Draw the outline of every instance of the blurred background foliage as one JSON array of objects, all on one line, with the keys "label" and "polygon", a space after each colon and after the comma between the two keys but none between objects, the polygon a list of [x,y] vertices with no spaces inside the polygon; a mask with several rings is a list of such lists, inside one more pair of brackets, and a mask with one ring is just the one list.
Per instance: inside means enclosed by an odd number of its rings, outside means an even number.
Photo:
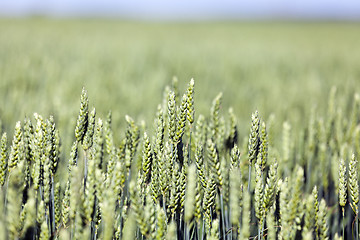
[{"label": "blurred background foliage", "polygon": [[36,112],[44,116],[53,115],[60,130],[63,146],[69,151],[74,135],[75,124],[79,109],[81,89],[86,87],[90,100],[90,106],[95,106],[99,117],[105,117],[111,109],[116,142],[125,133],[125,114],[132,116],[138,123],[144,119],[150,131],[154,130],[153,122],[157,105],[162,102],[165,86],[170,84],[174,76],[178,77],[180,93],[185,92],[186,85],[191,78],[195,78],[195,101],[196,117],[200,113],[208,117],[212,100],[219,92],[223,92],[222,112],[227,113],[228,108],[232,106],[238,119],[240,140],[249,133],[251,113],[257,109],[266,121],[272,113],[275,117],[273,131],[280,136],[283,121],[289,121],[294,129],[301,129],[308,124],[308,117],[313,106],[323,115],[326,111],[329,92],[332,86],[336,86],[339,104],[349,109],[355,92],[359,91],[360,69],[359,23],[265,22],[162,23],[152,22],[132,22],[112,20],[35,19],[0,19],[0,115],[2,130],[12,135],[15,123]]}]

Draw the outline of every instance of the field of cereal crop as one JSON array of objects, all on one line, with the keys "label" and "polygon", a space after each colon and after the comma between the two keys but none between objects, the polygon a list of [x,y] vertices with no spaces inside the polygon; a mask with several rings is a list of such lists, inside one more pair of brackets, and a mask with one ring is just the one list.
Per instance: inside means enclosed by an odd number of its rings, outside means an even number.
[{"label": "field of cereal crop", "polygon": [[359,199],[358,160],[360,156],[360,52],[358,23],[268,22],[150,23],[109,20],[0,19],[0,131],[1,135],[0,176],[1,185],[0,220],[1,239],[297,239],[359,239],[358,203]]}]

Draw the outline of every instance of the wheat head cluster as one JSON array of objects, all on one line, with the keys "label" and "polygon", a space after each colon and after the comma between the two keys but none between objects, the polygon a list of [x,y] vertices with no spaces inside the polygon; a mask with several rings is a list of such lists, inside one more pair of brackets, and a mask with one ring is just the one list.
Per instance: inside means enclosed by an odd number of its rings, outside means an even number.
[{"label": "wheat head cluster", "polygon": [[[329,95],[328,109],[324,117],[319,115],[314,107],[309,119],[304,119],[306,127],[297,132],[293,130],[290,122],[278,123],[272,115],[266,121],[257,110],[249,118],[249,126],[237,126],[236,109],[222,110],[222,93],[214,98],[208,116],[196,115],[194,105],[195,85],[194,80],[190,81],[184,94],[179,96],[178,82],[175,78],[171,85],[165,89],[163,102],[158,105],[154,122],[139,123],[129,116],[124,116],[127,124],[122,141],[116,142],[114,136],[120,132],[113,130],[111,112],[104,118],[98,117],[94,108],[90,107],[87,91],[83,88],[80,100],[80,110],[77,119],[70,153],[61,153],[61,138],[53,115],[46,118],[36,113],[32,116],[16,123],[12,140],[4,132],[1,137],[0,170],[0,239],[143,239],[195,239],[204,240],[227,239],[359,239],[359,212],[358,158],[360,151],[360,98],[355,94],[351,106],[341,106],[337,104],[336,88],[332,89]],[[238,128],[246,128],[249,134],[243,139],[238,139]],[[282,124],[282,133],[274,134],[271,127],[275,124]],[[280,147],[274,144],[275,136],[279,136]]]}]

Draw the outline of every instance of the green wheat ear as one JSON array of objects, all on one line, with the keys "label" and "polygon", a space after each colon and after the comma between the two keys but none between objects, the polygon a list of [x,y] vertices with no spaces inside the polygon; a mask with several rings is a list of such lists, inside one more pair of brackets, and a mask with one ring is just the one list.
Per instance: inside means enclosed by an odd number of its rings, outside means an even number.
[{"label": "green wheat ear", "polygon": [[343,208],[345,207],[347,199],[347,189],[346,172],[346,168],[345,164],[344,159],[341,158],[339,164],[339,205]]},{"label": "green wheat ear", "polygon": [[250,133],[248,141],[248,155],[249,165],[248,170],[249,168],[248,187],[248,191],[250,191],[251,179],[251,171],[252,163],[257,160],[258,152],[259,154],[260,138],[260,132],[259,134],[260,128],[260,120],[259,116],[258,111],[254,111],[256,112],[252,114],[252,121],[250,129]]},{"label": "green wheat ear", "polygon": [[68,170],[70,173],[72,169],[76,164],[77,166],[78,152],[78,143],[79,142],[75,141],[72,146],[71,148],[70,157],[68,161]]},{"label": "green wheat ear", "polygon": [[178,208],[179,199],[180,193],[180,183],[181,179],[180,170],[179,164],[177,162],[173,162],[173,168],[171,185],[170,194],[170,207],[168,208],[171,215],[173,216],[177,210]]},{"label": "green wheat ear", "polygon": [[183,214],[184,208],[185,197],[185,193],[187,181],[187,169],[184,165],[181,170],[180,177],[179,188],[180,186],[179,197],[179,205],[181,214]]},{"label": "green wheat ear", "polygon": [[237,145],[235,144],[231,151],[231,156],[230,154],[231,160],[231,169],[236,168],[240,166],[240,151]]},{"label": "green wheat ear", "polygon": [[[30,192],[31,197],[29,199],[25,204],[23,209],[26,213],[23,229],[23,233],[22,235],[25,235],[27,230],[32,228],[36,223],[35,222],[36,216],[36,212],[35,199],[33,195],[34,191],[32,189]],[[23,237],[25,236],[21,236]]]},{"label": "green wheat ear", "polygon": [[199,140],[196,145],[195,156],[195,161],[197,169],[197,173],[198,177],[200,180],[201,185],[204,191],[206,188],[207,183],[206,181],[206,177],[204,169],[204,152],[202,144],[201,144]]},{"label": "green wheat ear", "polygon": [[47,225],[46,220],[44,220],[41,225],[40,236],[39,240],[45,240],[49,239],[49,230]]},{"label": "green wheat ear", "polygon": [[239,239],[249,239],[250,237],[251,232],[250,231],[251,213],[251,197],[249,192],[248,191],[244,191],[243,194],[243,201],[242,206],[243,204],[242,215],[242,224],[240,229],[239,227],[239,234],[241,238]]},{"label": "green wheat ear", "polygon": [[341,158],[339,162],[339,182],[338,186],[339,204],[341,206],[342,212],[342,218],[343,236],[344,234],[344,225],[345,211],[345,207],[347,200],[347,185],[346,172],[346,168],[345,163],[343,158]]},{"label": "green wheat ear", "polygon": [[289,122],[284,122],[283,125],[283,137],[282,142],[283,140],[283,147],[282,145],[283,151],[283,164],[281,164],[286,171],[290,171],[288,170],[291,169],[290,162],[290,154],[291,142],[290,144],[291,138],[291,126]]},{"label": "green wheat ear", "polygon": [[155,123],[156,129],[156,134],[154,148],[153,146],[155,157],[160,157],[163,151],[164,145],[164,135],[165,129],[164,118],[164,114],[163,109],[160,104],[159,106],[158,104],[157,110]]},{"label": "green wheat ear", "polygon": [[259,151],[261,162],[262,171],[266,167],[268,155],[268,138],[267,129],[265,123],[266,122],[262,122],[261,127],[261,131],[259,131],[261,141],[260,139],[260,143],[261,142]]},{"label": "green wheat ear", "polygon": [[70,187],[70,175],[69,178],[66,184],[66,185],[63,198],[62,200],[62,204],[61,209],[62,209],[61,213],[62,223],[65,228],[69,225],[68,224],[70,216],[70,196],[71,192]]},{"label": "green wheat ear", "polygon": [[95,127],[93,139],[92,154],[94,155],[93,157],[96,163],[96,166],[100,168],[101,168],[102,163],[103,159],[103,144],[104,140],[103,131],[103,122],[101,118],[98,118],[98,119],[95,124]]},{"label": "green wheat ear", "polygon": [[154,239],[156,235],[156,207],[155,202],[154,202],[150,193],[150,189],[148,186],[145,191],[145,196],[146,202],[144,210],[145,214],[145,219],[147,226],[148,224],[149,232],[149,238]]},{"label": "green wheat ear", "polygon": [[201,185],[200,180],[198,175],[197,173],[196,186],[196,190],[195,188],[196,193],[195,198],[195,210],[194,214],[196,222],[199,224],[202,216],[202,198],[204,190]]},{"label": "green wheat ear", "polygon": [[191,79],[188,85],[187,92],[186,90],[187,100],[187,118],[190,124],[191,127],[194,121],[195,110],[194,107],[194,79]]},{"label": "green wheat ear", "polygon": [[241,195],[240,189],[241,190],[239,186],[241,186],[241,176],[240,169],[237,167],[230,170],[230,189],[229,194],[230,192],[229,203],[230,201],[231,223],[232,225],[237,227],[239,225],[240,221],[240,204],[239,200]]},{"label": "green wheat ear", "polygon": [[3,221],[6,221],[6,228],[9,235],[9,239],[17,239],[19,234],[19,230],[21,226],[21,221],[20,216],[22,205],[22,198],[19,197],[24,189],[24,172],[23,174],[24,166],[24,161],[20,161],[17,166],[12,172],[9,176],[7,193],[5,201],[6,217]]},{"label": "green wheat ear", "polygon": [[112,113],[110,110],[107,116],[106,120],[104,123],[104,128],[105,146],[106,152],[108,155],[112,155],[115,146],[114,145],[114,140],[112,126]]},{"label": "green wheat ear", "polygon": [[163,156],[159,159],[158,160],[157,164],[158,170],[157,175],[158,173],[158,181],[160,192],[164,199],[168,194],[169,183],[170,175],[170,170],[169,165],[171,165],[170,161],[168,160],[173,161],[170,159],[173,159],[170,144],[169,146],[168,141],[165,146],[165,148]]},{"label": "green wheat ear", "polygon": [[80,109],[79,114],[77,119],[77,123],[75,129],[75,136],[78,142],[82,143],[84,136],[87,130],[88,120],[88,106],[89,102],[87,92],[84,87],[82,90],[82,93],[80,99]]},{"label": "green wheat ear", "polygon": [[219,221],[220,220],[216,219],[212,222],[211,230],[210,231],[210,235],[208,239],[211,240],[215,240],[220,239],[219,228]]},{"label": "green wheat ear", "polygon": [[117,197],[113,190],[114,180],[113,182],[112,180],[111,185],[108,189],[104,190],[104,194],[103,192],[104,197],[100,203],[100,207],[102,211],[102,216],[101,220],[103,223],[103,239],[105,240],[109,240],[113,239],[113,235],[114,227],[113,229],[115,218],[115,204]]},{"label": "green wheat ear", "polygon": [[264,191],[264,204],[265,214],[268,210],[273,204],[274,203],[277,190],[277,162],[276,162],[270,166],[270,168]]},{"label": "green wheat ear", "polygon": [[212,103],[211,110],[211,117],[209,126],[210,134],[211,134],[210,137],[212,140],[213,141],[217,143],[219,135],[220,127],[220,115],[219,117],[220,111],[220,107],[222,99],[222,93],[219,93],[213,101]]},{"label": "green wheat ear", "polygon": [[22,136],[21,123],[19,120],[16,124],[15,128],[14,135],[10,151],[9,159],[8,162],[9,172],[16,167],[20,158],[19,154],[21,154],[22,140]]},{"label": "green wheat ear", "polygon": [[303,214],[300,210],[302,206],[302,204],[301,195],[304,183],[304,172],[303,168],[298,166],[294,173],[294,179],[292,193],[292,197],[290,201],[291,211],[290,209],[291,215],[291,217],[298,227],[301,223],[302,214]]},{"label": "green wheat ear", "polygon": [[255,203],[255,214],[259,221],[259,226],[263,225],[262,224],[263,219],[265,211],[264,210],[264,193],[262,176],[261,167],[259,163],[261,161],[257,161],[255,164],[255,191],[254,195]]},{"label": "green wheat ear", "polygon": [[207,144],[208,160],[209,158],[210,170],[211,172],[215,177],[216,184],[219,186],[220,190],[223,184],[223,178],[221,173],[221,169],[220,162],[216,147],[214,142],[210,139],[208,139]]},{"label": "green wheat ear", "polygon": [[8,160],[7,159],[7,134],[5,133],[4,132],[1,138],[0,155],[0,185],[2,186],[4,185],[7,173]]},{"label": "green wheat ear", "polygon": [[87,129],[84,136],[83,140],[82,145],[85,151],[91,147],[93,143],[93,137],[94,133],[96,116],[96,111],[94,107],[93,110],[90,112],[88,120],[88,124]]},{"label": "green wheat ear", "polygon": [[175,75],[172,79],[171,88],[172,86],[172,91],[174,92],[175,96],[175,102],[178,102],[179,100],[179,92],[180,94],[179,87],[179,82],[177,77]]},{"label": "green wheat ear", "polygon": [[305,236],[308,232],[312,232],[315,231],[315,225],[316,227],[315,220],[315,209],[314,207],[315,201],[314,197],[311,193],[307,198],[305,204],[305,205],[304,224],[302,234],[303,238],[305,238]]},{"label": "green wheat ear", "polygon": [[290,195],[291,190],[289,188],[289,181],[286,177],[284,181],[279,181],[280,197],[280,206],[281,226],[282,224],[280,231],[280,239],[288,239],[291,234],[292,229],[291,226],[294,225],[293,220],[292,213],[291,215],[290,210],[291,193]]},{"label": "green wheat ear", "polygon": [[349,163],[349,178],[348,182],[350,194],[352,202],[350,204],[356,216],[358,213],[358,205],[357,207],[359,200],[359,190],[357,170],[357,159],[355,158],[355,154],[352,154],[352,156]]},{"label": "green wheat ear", "polygon": [[57,231],[60,225],[61,219],[61,207],[60,190],[60,182],[57,182],[55,186],[54,193],[54,206],[55,224],[55,231]]},{"label": "green wheat ear", "polygon": [[259,151],[260,141],[260,120],[259,116],[258,111],[254,111],[256,112],[252,114],[252,120],[248,145],[248,154],[250,166],[253,162],[253,161],[257,159],[257,155]]},{"label": "green wheat ear", "polygon": [[185,201],[185,213],[184,218],[185,222],[190,223],[194,216],[195,205],[196,185],[197,178],[196,177],[196,168],[194,165],[190,165],[188,169],[188,177],[186,186]]},{"label": "green wheat ear", "polygon": [[37,214],[36,216],[36,220],[39,224],[43,224],[42,223],[45,219],[45,204],[43,200],[41,200],[39,205],[38,208]]},{"label": "green wheat ear", "polygon": [[[30,119],[26,117],[24,120],[23,134],[24,140],[24,157],[26,161],[26,170],[25,168],[26,175],[26,179],[27,185],[31,185],[31,167],[33,158],[32,154],[31,143],[34,132],[33,126]],[[58,130],[56,133],[56,139],[60,139]],[[57,149],[58,151],[60,150],[58,149]]]},{"label": "green wheat ear", "polygon": [[170,92],[168,98],[168,127],[169,137],[170,141],[174,144],[176,144],[176,112],[175,97],[175,93],[171,91]]},{"label": "green wheat ear", "polygon": [[203,206],[205,227],[207,233],[210,229],[211,223],[212,211],[214,207],[215,203],[216,191],[215,175],[211,174],[207,182],[207,186],[204,193]]},{"label": "green wheat ear", "polygon": [[156,236],[156,240],[161,240],[165,239],[165,237],[167,226],[166,215],[164,210],[158,204],[156,209],[157,215],[157,225]]},{"label": "green wheat ear", "polygon": [[312,193],[312,194],[314,201],[314,208],[315,212],[314,216],[315,220],[315,233],[318,234],[319,230],[318,217],[319,219],[319,208],[318,193],[317,186],[314,186]]},{"label": "green wheat ear", "polygon": [[[60,140],[59,131],[56,127],[54,118],[55,117],[51,116],[46,120],[47,128],[47,149],[47,153],[50,163],[49,162],[49,167],[51,171],[51,176],[54,176],[57,170],[59,160],[60,150]],[[25,127],[24,125],[24,131],[26,126]]]},{"label": "green wheat ear", "polygon": [[[126,115],[125,118],[127,122],[126,139],[126,147],[129,151],[130,155],[130,159],[132,159],[135,154],[139,142],[140,136],[140,132],[139,128],[135,123],[135,122],[130,116]],[[129,163],[127,161],[125,166],[130,167]]]},{"label": "green wheat ear", "polygon": [[136,221],[142,235],[146,236],[148,235],[150,231],[149,226],[146,222],[145,219],[145,214],[143,210],[143,206],[142,201],[139,195],[140,190],[139,188],[139,184],[137,187],[135,181],[131,181],[129,185],[129,186],[131,205],[136,217]]},{"label": "green wheat ear", "polygon": [[178,118],[177,124],[177,128],[175,138],[175,143],[180,142],[185,130],[186,121],[187,113],[187,97],[185,93],[182,98],[179,110],[177,120]]},{"label": "green wheat ear", "polygon": [[195,125],[195,141],[202,145],[203,146],[205,144],[206,140],[206,133],[207,127],[205,122],[205,118],[204,116],[200,114],[197,121]]},{"label": "green wheat ear", "polygon": [[271,206],[269,210],[269,213],[266,218],[266,222],[268,230],[267,233],[267,239],[270,240],[276,240],[276,231],[277,231],[276,227],[275,210],[275,204]]},{"label": "green wheat ear", "polygon": [[149,183],[151,179],[151,166],[153,159],[153,155],[151,149],[151,145],[147,132],[144,132],[143,143],[143,150],[142,165],[142,169],[144,177],[144,181],[145,183]]},{"label": "green wheat ear", "polygon": [[165,239],[168,240],[172,240],[177,239],[176,234],[176,229],[177,231],[176,224],[173,220],[168,226],[167,234],[166,235]]},{"label": "green wheat ear", "polygon": [[123,237],[123,239],[132,240],[137,239],[135,238],[136,228],[136,223],[135,216],[133,212],[134,211],[131,211],[128,216],[128,217],[125,222],[122,235]]},{"label": "green wheat ear", "polygon": [[329,229],[329,227],[327,223],[327,208],[326,203],[324,199],[321,199],[319,206],[319,217],[318,221],[319,229],[319,239],[321,240],[325,240],[329,239],[328,235]]},{"label": "green wheat ear", "polygon": [[228,110],[229,115],[230,123],[229,127],[227,140],[226,140],[229,146],[227,147],[232,148],[237,144],[238,133],[237,124],[237,120],[233,110],[233,108],[229,108],[229,112]]}]

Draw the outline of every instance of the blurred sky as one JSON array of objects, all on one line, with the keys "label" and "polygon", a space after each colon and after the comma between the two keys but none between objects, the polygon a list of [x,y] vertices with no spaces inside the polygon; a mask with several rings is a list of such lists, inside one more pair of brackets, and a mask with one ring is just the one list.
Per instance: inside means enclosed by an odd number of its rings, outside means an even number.
[{"label": "blurred sky", "polygon": [[26,16],[39,15],[59,17],[116,17],[128,19],[151,20],[201,20],[224,19],[311,19],[338,20],[360,20],[360,0],[130,0],[126,1],[108,0],[0,0],[0,16]]}]

